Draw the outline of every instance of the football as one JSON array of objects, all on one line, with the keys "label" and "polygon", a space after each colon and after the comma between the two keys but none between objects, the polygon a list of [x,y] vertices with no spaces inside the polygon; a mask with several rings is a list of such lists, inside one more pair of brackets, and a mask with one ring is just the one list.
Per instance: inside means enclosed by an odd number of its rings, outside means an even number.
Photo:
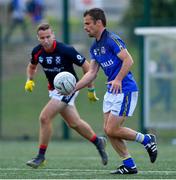
[{"label": "football", "polygon": [[76,79],[74,75],[68,72],[64,71],[65,72],[61,72],[56,75],[54,79],[54,86],[56,90],[57,90],[59,94],[64,95],[68,95],[74,90],[76,83]]}]

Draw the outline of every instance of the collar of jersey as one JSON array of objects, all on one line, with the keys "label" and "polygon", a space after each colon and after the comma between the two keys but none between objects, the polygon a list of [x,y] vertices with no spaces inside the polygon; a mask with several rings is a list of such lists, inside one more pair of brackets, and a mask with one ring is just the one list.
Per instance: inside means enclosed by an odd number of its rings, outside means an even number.
[{"label": "collar of jersey", "polygon": [[97,43],[101,41],[104,36],[107,32],[107,31],[108,30],[104,29],[99,40],[96,40]]}]

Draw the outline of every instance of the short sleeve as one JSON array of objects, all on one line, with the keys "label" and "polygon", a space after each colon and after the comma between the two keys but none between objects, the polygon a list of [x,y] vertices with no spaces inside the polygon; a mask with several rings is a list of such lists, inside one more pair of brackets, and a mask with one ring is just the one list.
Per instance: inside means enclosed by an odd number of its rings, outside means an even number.
[{"label": "short sleeve", "polygon": [[119,52],[123,49],[126,49],[126,46],[124,42],[117,36],[111,36],[109,39],[109,43],[110,47],[115,54],[121,53]]},{"label": "short sleeve", "polygon": [[42,53],[42,49],[39,45],[38,47],[36,47],[32,50],[31,55],[31,61],[30,59],[31,64],[33,64],[37,65],[38,63],[38,59],[41,53]]},{"label": "short sleeve", "polygon": [[31,64],[37,64],[38,62],[35,58],[35,54],[34,50],[32,50],[31,55],[31,59],[30,60]]},{"label": "short sleeve", "polygon": [[71,59],[73,63],[79,66],[82,66],[86,59],[86,58],[79,53],[76,49],[70,46],[67,46],[67,50],[65,51],[68,53],[66,53],[69,59]]}]

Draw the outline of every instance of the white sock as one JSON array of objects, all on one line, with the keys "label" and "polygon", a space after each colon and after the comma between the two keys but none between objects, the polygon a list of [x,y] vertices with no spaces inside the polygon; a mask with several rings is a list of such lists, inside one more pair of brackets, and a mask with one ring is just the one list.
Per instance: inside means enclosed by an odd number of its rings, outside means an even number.
[{"label": "white sock", "polygon": [[141,133],[137,133],[136,137],[135,141],[136,139],[136,142],[138,142],[142,143],[144,139],[144,137],[145,135]]}]

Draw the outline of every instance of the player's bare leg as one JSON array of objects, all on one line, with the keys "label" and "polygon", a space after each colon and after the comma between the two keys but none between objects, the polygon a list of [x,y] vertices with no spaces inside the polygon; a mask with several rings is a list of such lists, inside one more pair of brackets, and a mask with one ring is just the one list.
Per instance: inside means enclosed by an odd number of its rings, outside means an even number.
[{"label": "player's bare leg", "polygon": [[44,156],[50,139],[52,134],[52,121],[55,116],[59,113],[60,113],[65,120],[69,127],[73,128],[74,129],[81,135],[95,144],[102,159],[102,164],[106,165],[108,161],[108,157],[105,151],[106,141],[107,140],[103,137],[97,137],[95,133],[89,125],[89,124],[82,120],[80,118],[75,107],[73,106],[68,105],[60,101],[53,99],[51,99],[41,112],[40,119],[40,130],[39,141],[40,145],[39,152],[37,157],[27,162],[27,165],[36,168],[43,164],[44,160],[45,162],[45,158]]},{"label": "player's bare leg", "polygon": [[[118,121],[117,119],[113,119],[117,117],[116,116],[112,116],[111,118],[111,113],[105,113],[104,116],[105,121],[104,122],[104,128],[105,132],[109,138],[112,145],[114,149],[119,155],[123,161],[124,164],[126,164],[127,161],[129,166],[130,164],[130,168],[125,167],[123,166],[125,165],[120,166],[123,169],[121,170],[120,171],[125,173],[128,174],[135,174],[137,173],[137,169],[134,161],[131,157],[129,153],[125,142],[123,138],[116,136],[111,136],[111,132],[112,129],[112,132],[117,131],[118,131],[118,128],[121,127],[124,121],[124,118],[122,118]],[[117,174],[119,170],[120,169],[118,167],[118,169],[110,173]],[[110,129],[111,128],[112,128],[111,131]],[[125,170],[124,169],[125,168]]]},{"label": "player's bare leg", "polygon": [[104,121],[106,121],[105,128],[104,126],[106,134],[112,137],[115,137],[120,138],[126,140],[134,141],[136,137],[137,132],[129,128],[123,127],[123,125],[125,118],[123,117],[115,116],[110,113],[108,117],[109,118]]},{"label": "player's bare leg", "polygon": [[76,106],[68,106],[60,113],[63,118],[69,127],[74,129],[80,134],[87,139],[91,139],[92,135],[94,135],[95,134],[93,130],[91,128],[89,124],[81,119],[75,107]]},{"label": "player's bare leg", "polygon": [[59,102],[55,99],[51,99],[43,109],[40,115],[39,122],[40,120],[39,145],[39,151],[37,157],[34,158],[26,163],[29,166],[34,168],[38,168],[38,167],[43,165],[45,162],[45,153],[49,142],[52,134],[52,121],[55,116],[66,107],[65,103]]},{"label": "player's bare leg", "polygon": [[55,99],[51,99],[48,103],[43,109],[40,115],[40,119],[39,117],[40,123],[40,128],[39,143],[42,144],[48,145],[50,139],[52,134],[52,122],[55,116],[60,112],[66,107],[66,104],[62,102]]},{"label": "player's bare leg", "polygon": [[[110,113],[106,113],[105,116],[105,120],[104,127],[105,131],[109,138],[113,147],[122,159],[123,161],[123,165],[121,166],[116,170],[111,173],[114,174],[135,174],[137,173],[137,169],[133,159],[131,157],[129,153],[125,143],[124,140],[136,141],[136,138],[139,133],[129,128],[123,127],[122,126],[124,121],[124,117],[121,117],[115,116]],[[156,155],[157,151],[154,152],[156,153],[151,152],[153,153],[152,156],[153,157],[156,159]],[[151,144],[151,138],[148,143],[146,144]]]},{"label": "player's bare leg", "polygon": [[62,116],[68,125],[70,127],[77,131],[80,135],[92,142],[96,146],[99,153],[101,157],[103,165],[107,165],[108,161],[108,156],[105,150],[106,144],[106,139],[103,137],[97,137],[95,133],[87,122],[83,121],[80,117],[75,107],[76,106],[67,106],[61,113]]}]

